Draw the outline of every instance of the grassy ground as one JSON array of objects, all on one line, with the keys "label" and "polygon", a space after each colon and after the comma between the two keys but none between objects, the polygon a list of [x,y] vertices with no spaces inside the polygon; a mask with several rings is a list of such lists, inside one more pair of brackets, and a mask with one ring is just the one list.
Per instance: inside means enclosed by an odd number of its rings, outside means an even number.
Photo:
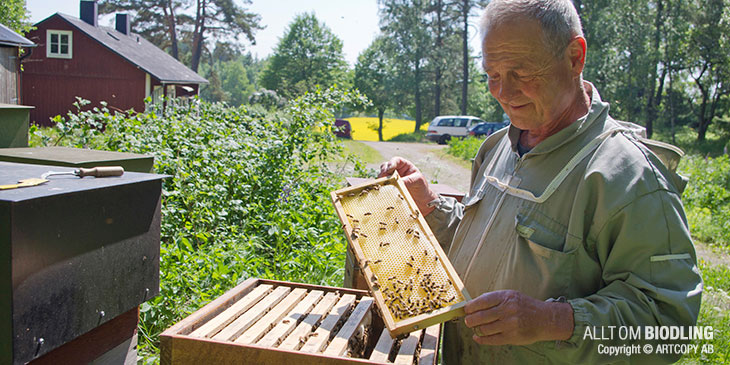
[{"label": "grassy ground", "polygon": [[359,158],[364,164],[368,164],[381,162],[385,160],[383,156],[376,150],[369,146],[363,143],[353,140],[342,140],[346,151],[353,154]]},{"label": "grassy ground", "polygon": [[724,265],[713,265],[700,258],[699,265],[705,285],[697,326],[712,326],[714,339],[708,340],[694,340],[701,350],[703,345],[712,345],[713,353],[703,353],[699,351],[693,354],[686,355],[677,363],[682,364],[724,364],[730,362],[730,295],[730,268]]}]

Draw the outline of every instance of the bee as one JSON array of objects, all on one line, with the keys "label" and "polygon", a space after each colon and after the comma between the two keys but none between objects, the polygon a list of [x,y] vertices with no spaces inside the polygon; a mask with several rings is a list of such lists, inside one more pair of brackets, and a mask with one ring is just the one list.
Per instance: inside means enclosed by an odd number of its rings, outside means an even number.
[{"label": "bee", "polygon": [[417,219],[417,216],[413,214],[408,215],[413,219]]},{"label": "bee", "polygon": [[406,264],[412,268],[413,268],[413,266],[410,262],[406,262]]},{"label": "bee", "polygon": [[350,197],[354,197],[355,195],[355,193],[353,192],[350,193],[346,196]]},{"label": "bee", "polygon": [[339,202],[341,199],[342,198],[338,195],[336,195],[335,199],[335,203]]},{"label": "bee", "polygon": [[382,222],[379,222],[380,225],[387,225],[387,223],[380,221]]},{"label": "bee", "polygon": [[380,229],[378,230],[384,230],[388,229],[384,226],[382,226],[378,228]]},{"label": "bee", "polygon": [[426,249],[424,249],[424,256],[428,256],[428,250]]},{"label": "bee", "polygon": [[420,238],[420,232],[416,231],[414,231],[413,234],[416,238]]},{"label": "bee", "polygon": [[359,223],[359,220],[355,219],[351,220],[354,222],[352,223]]},{"label": "bee", "polygon": [[399,224],[399,220],[398,222],[397,218],[394,219],[395,224]]},{"label": "bee", "polygon": [[363,233],[362,233],[360,235],[365,238],[369,237],[365,234]]},{"label": "bee", "polygon": [[286,319],[285,319],[281,321],[283,322],[282,323],[286,324],[290,323],[290,320]]},{"label": "bee", "polygon": [[435,263],[436,262],[439,260],[438,256],[435,256],[434,259]]},{"label": "bee", "polygon": [[392,206],[389,206],[385,209],[388,210],[396,209]]},{"label": "bee", "polygon": [[351,237],[354,241],[355,240],[358,238],[358,235],[354,230],[351,235]]},{"label": "bee", "polygon": [[390,281],[391,281],[396,278],[396,276],[392,276],[387,279]]},{"label": "bee", "polygon": [[375,190],[379,190],[380,188],[380,186],[378,185],[374,185],[371,187]]},{"label": "bee", "polygon": [[344,223],[342,225],[342,229],[345,229],[347,225],[348,224]]},{"label": "bee", "polygon": [[414,255],[410,255],[411,262],[412,261],[414,261],[415,260],[413,256]]},{"label": "bee", "polygon": [[352,215],[348,214],[345,215],[350,218],[354,218]]},{"label": "bee", "polygon": [[363,264],[363,266],[364,268],[368,266],[368,265],[371,261],[368,259],[366,259]]},{"label": "bee", "polygon": [[364,216],[369,216],[373,214],[370,212],[366,212],[365,211]]},{"label": "bee", "polygon": [[381,242],[380,244],[380,248],[381,247],[387,246],[391,243],[387,242]]},{"label": "bee", "polygon": [[382,262],[382,260],[380,259],[378,259],[374,261],[373,264],[378,264]]},{"label": "bee", "polygon": [[419,275],[420,273],[420,268],[417,268],[417,270],[416,274]]},{"label": "bee", "polygon": [[404,200],[404,198],[399,192],[398,197],[402,200]]}]

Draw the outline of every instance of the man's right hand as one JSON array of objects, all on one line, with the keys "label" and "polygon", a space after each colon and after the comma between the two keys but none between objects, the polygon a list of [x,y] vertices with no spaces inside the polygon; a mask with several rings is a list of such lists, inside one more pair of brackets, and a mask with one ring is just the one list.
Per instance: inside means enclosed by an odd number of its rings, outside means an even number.
[{"label": "man's right hand", "polygon": [[415,165],[409,161],[401,157],[394,157],[386,163],[381,164],[378,177],[390,176],[395,171],[397,171],[421,213],[425,216],[431,213],[436,208],[428,207],[428,203],[439,198],[438,194],[432,191],[429,187],[428,181]]}]

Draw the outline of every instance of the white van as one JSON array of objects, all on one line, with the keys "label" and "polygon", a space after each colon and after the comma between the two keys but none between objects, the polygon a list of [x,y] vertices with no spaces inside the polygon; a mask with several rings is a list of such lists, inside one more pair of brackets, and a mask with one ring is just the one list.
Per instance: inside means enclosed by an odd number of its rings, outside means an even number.
[{"label": "white van", "polygon": [[466,137],[471,127],[479,123],[483,123],[484,121],[478,118],[470,116],[438,116],[433,119],[428,128],[426,136],[427,138],[440,144],[446,144],[451,137]]}]

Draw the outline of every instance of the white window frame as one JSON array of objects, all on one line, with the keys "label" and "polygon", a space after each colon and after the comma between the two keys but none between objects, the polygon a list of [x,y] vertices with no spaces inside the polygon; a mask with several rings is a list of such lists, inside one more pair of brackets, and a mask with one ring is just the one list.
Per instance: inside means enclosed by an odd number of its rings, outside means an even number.
[{"label": "white window frame", "polygon": [[[46,36],[46,58],[52,58],[71,59],[73,56],[73,32],[68,30],[54,30],[48,29]],[[62,35],[68,35],[68,54],[61,53],[61,44],[60,40]],[[53,34],[58,35],[59,40],[58,45],[58,52],[54,53],[51,50],[51,39]]]}]

